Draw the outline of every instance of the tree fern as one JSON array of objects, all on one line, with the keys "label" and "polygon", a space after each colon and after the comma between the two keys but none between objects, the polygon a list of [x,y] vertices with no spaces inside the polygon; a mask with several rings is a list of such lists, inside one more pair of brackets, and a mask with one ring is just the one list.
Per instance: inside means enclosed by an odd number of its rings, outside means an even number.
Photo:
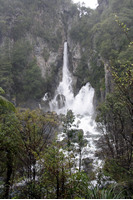
[{"label": "tree fern", "polygon": [[[0,96],[0,110],[3,109],[4,110],[15,111],[15,106],[9,101],[4,97],[1,95]],[[0,87],[0,94],[4,94],[5,93],[3,89]]]}]

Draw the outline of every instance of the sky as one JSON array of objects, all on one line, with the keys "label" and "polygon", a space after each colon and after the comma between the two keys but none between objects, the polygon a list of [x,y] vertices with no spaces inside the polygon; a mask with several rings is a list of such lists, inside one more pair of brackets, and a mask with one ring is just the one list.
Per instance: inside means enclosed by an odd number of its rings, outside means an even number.
[{"label": "sky", "polygon": [[91,8],[94,9],[95,9],[97,5],[98,5],[97,0],[73,0],[74,4],[75,3],[81,2],[80,3],[84,2],[86,6]]}]

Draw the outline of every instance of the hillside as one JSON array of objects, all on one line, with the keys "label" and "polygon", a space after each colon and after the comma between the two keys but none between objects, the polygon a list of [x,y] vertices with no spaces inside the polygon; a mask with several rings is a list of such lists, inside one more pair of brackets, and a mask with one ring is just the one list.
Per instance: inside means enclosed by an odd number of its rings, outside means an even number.
[{"label": "hillside", "polygon": [[1,86],[4,88],[9,99],[15,101],[17,106],[21,102],[34,99],[38,102],[47,91],[53,96],[55,89],[59,83],[62,65],[63,45],[64,42],[67,38],[69,45],[70,57],[69,59],[71,71],[73,72],[75,93],[89,80],[96,91],[98,101],[104,98],[105,94],[111,86],[109,86],[110,80],[107,68],[108,62],[126,58],[132,59],[127,52],[132,52],[132,48],[128,49],[129,40],[115,21],[115,14],[119,17],[121,22],[125,23],[130,30],[128,36],[132,41],[132,34],[133,30],[132,23],[132,5],[131,1],[117,1],[117,4],[113,1],[99,1],[99,7],[94,11],[88,8],[83,7],[79,8],[79,5],[74,5],[70,0],[64,1],[56,0],[58,1],[21,1],[23,0],[15,1],[4,0],[6,1],[1,1],[0,6],[1,11],[0,22],[1,31],[0,35],[1,67]]},{"label": "hillside", "polygon": [[1,85],[5,90],[8,97],[11,101],[13,99],[16,103],[17,106],[19,102],[27,101],[27,99],[33,99],[37,100],[43,97],[44,93],[49,91],[53,93],[58,82],[54,74],[58,74],[62,66],[63,44],[67,37],[68,22],[74,17],[76,19],[77,11],[76,6],[71,3],[71,1],[45,1],[14,1],[6,1],[1,1],[0,4],[1,14],[0,19],[1,32],[0,36],[1,45],[0,43],[1,57],[1,74],[0,72],[1,80]]},{"label": "hillside", "polygon": [[133,173],[133,56],[133,4],[132,0],[98,0],[99,6],[94,10],[85,7],[84,5],[74,4],[72,0],[1,0],[0,3],[0,198],[59,199],[72,199],[76,198],[87,199],[106,199],[133,198],[133,183],[132,179]]}]

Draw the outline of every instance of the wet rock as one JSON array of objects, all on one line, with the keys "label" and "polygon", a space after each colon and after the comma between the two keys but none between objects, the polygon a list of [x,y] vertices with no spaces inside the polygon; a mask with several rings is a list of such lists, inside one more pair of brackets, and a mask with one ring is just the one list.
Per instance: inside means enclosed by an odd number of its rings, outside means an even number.
[{"label": "wet rock", "polygon": [[93,160],[93,159],[88,158],[84,158],[82,161],[83,169],[87,174],[91,173],[93,169],[93,164],[92,166]]},{"label": "wet rock", "polygon": [[56,99],[58,103],[58,107],[59,109],[64,107],[65,106],[65,102],[66,100],[64,95],[62,94],[58,94],[56,98]]}]

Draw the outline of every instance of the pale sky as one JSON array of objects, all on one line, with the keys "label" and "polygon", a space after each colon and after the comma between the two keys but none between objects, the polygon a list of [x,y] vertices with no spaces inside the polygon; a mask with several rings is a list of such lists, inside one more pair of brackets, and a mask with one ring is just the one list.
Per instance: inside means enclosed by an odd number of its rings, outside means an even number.
[{"label": "pale sky", "polygon": [[98,4],[97,1],[98,0],[73,0],[74,4],[75,3],[81,2],[80,3],[84,2],[86,6],[91,8],[94,9],[96,8]]}]

